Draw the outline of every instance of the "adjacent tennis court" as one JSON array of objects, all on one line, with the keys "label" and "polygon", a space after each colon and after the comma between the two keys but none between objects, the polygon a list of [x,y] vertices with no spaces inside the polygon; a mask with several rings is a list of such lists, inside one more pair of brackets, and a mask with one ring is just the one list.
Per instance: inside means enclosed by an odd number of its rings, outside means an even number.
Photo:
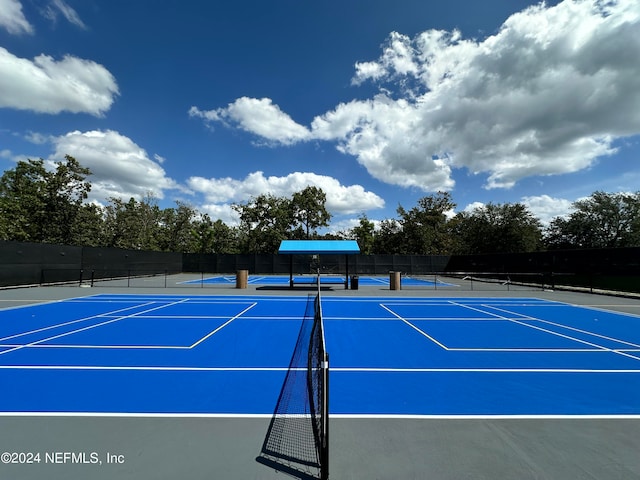
[{"label": "adjacent tennis court", "polygon": [[[619,416],[640,415],[640,320],[637,316],[535,298],[476,298],[342,297],[323,296],[326,347],[331,356],[330,412],[335,416]],[[210,296],[101,294],[0,311],[0,377],[2,385],[12,385],[0,397],[0,412],[158,413],[252,416],[272,414],[286,372],[308,298],[304,296]]]},{"label": "adjacent tennis court", "polygon": [[[251,285],[276,286],[286,287],[290,285],[290,280],[289,276],[281,275],[249,275],[247,282]],[[212,276],[180,282],[180,284],[191,285],[233,285],[236,281],[236,275],[215,275]],[[435,277],[433,280],[429,279],[406,276],[401,279],[404,286],[422,287],[436,287],[455,286],[455,284],[439,280]],[[389,287],[390,283],[389,276],[364,276],[358,275],[358,284],[364,286],[376,286]],[[347,280],[344,275],[321,275],[321,281],[323,285],[344,285]],[[296,275],[292,278],[294,285],[312,285],[316,283],[317,279],[316,275]]]}]

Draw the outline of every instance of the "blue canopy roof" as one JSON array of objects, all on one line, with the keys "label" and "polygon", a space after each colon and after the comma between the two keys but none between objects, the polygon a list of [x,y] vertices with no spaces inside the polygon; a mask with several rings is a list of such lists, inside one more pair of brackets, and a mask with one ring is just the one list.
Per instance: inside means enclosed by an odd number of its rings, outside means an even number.
[{"label": "blue canopy roof", "polygon": [[359,254],[360,250],[356,240],[283,240],[279,248],[279,254]]}]

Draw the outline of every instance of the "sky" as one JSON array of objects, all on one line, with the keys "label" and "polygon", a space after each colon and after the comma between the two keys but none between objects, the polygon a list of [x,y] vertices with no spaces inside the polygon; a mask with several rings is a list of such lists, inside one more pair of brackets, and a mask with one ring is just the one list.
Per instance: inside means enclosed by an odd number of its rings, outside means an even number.
[{"label": "sky", "polygon": [[542,222],[570,213],[572,203],[595,192],[637,192],[640,187],[640,4],[637,0],[569,0],[540,3],[523,0],[448,0],[444,3],[420,0],[216,0],[0,0],[0,174],[21,160],[42,158],[51,166],[69,154],[92,171],[90,200],[105,205],[110,199],[153,196],[164,209],[183,202],[232,226],[239,221],[231,206],[262,194],[288,197],[310,185],[326,192],[332,231],[347,231],[364,215],[372,221],[396,218],[398,205],[412,209],[420,198],[441,191],[450,192],[458,213],[488,203],[524,203]]}]

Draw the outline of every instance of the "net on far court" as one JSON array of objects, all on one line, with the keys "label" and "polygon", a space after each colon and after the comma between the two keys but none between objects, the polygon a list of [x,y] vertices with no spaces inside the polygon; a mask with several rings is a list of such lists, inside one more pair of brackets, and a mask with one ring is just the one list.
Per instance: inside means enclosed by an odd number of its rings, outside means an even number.
[{"label": "net on far court", "polygon": [[256,461],[299,478],[328,480],[328,356],[325,350],[320,294],[318,278],[318,294],[309,296],[306,309],[294,351],[260,454]]}]

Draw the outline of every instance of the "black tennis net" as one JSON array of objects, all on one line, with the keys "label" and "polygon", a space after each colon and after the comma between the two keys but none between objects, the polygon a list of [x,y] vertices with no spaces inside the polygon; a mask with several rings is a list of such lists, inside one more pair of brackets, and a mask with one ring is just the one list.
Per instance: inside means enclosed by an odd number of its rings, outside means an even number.
[{"label": "black tennis net", "polygon": [[318,294],[309,296],[305,313],[296,344],[282,388],[259,456],[258,461],[271,467],[302,479],[328,479],[329,460],[328,456],[329,432],[328,405],[328,355],[325,348],[321,301],[318,287]]}]

